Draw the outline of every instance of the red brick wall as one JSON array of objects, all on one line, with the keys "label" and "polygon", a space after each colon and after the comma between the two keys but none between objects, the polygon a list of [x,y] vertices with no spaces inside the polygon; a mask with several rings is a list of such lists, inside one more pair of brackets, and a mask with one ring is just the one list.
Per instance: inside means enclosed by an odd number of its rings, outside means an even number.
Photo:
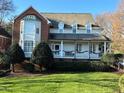
[{"label": "red brick wall", "polygon": [[0,36],[0,51],[2,52],[6,50],[11,44],[11,38],[3,37]]}]

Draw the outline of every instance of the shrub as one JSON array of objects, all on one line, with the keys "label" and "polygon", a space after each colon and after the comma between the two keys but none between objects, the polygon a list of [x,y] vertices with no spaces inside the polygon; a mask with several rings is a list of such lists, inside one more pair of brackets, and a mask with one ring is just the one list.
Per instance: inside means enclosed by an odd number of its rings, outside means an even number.
[{"label": "shrub", "polygon": [[101,59],[101,61],[105,63],[105,64],[109,66],[113,64],[115,61],[114,54],[104,54]]},{"label": "shrub", "polygon": [[15,43],[11,45],[5,53],[5,61],[8,63],[12,64],[12,69],[14,73],[14,64],[16,63],[20,63],[24,61],[25,57],[24,53],[20,46],[16,43]]},{"label": "shrub", "polygon": [[94,61],[90,62],[66,62],[62,61],[64,62],[54,62],[52,66],[52,69],[56,71],[76,71],[87,72],[100,71],[105,72],[109,71],[113,71],[113,69],[109,66],[107,65],[103,62],[99,61],[93,62]]},{"label": "shrub", "polygon": [[32,54],[31,61],[31,62],[39,65],[41,70],[44,68],[49,69],[50,68],[53,61],[53,55],[51,50],[48,44],[46,43],[39,43],[35,48]]},{"label": "shrub", "polygon": [[10,64],[5,62],[5,57],[4,53],[1,53],[0,51],[0,69],[3,70],[1,69],[5,70],[10,68]]},{"label": "shrub", "polygon": [[103,62],[92,62],[90,63],[91,67],[90,65],[90,71],[103,71],[104,72],[113,71],[113,69],[108,65],[107,65]]},{"label": "shrub", "polygon": [[114,59],[115,57],[116,62],[123,61],[123,54],[114,54]]},{"label": "shrub", "polygon": [[54,62],[52,66],[52,69],[56,71],[56,70],[59,71],[89,71],[90,69],[90,62],[66,62],[62,61],[64,62]]},{"label": "shrub", "polygon": [[33,64],[29,62],[27,62],[23,63],[23,65],[24,70],[25,70],[29,72],[34,72],[35,71],[34,64]]},{"label": "shrub", "polygon": [[8,70],[0,70],[0,77],[2,77],[7,75],[12,71]]}]

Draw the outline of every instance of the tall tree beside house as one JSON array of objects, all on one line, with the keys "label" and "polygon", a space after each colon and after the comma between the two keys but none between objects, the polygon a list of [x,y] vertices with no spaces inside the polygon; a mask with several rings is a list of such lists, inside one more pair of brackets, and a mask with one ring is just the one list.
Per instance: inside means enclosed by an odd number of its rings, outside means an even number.
[{"label": "tall tree beside house", "polygon": [[12,69],[13,73],[14,71],[15,73],[14,64],[23,62],[25,58],[24,52],[23,51],[19,45],[20,44],[15,43],[11,45],[5,53],[5,60],[6,62],[11,64]]},{"label": "tall tree beside house", "polygon": [[9,15],[13,12],[15,11],[15,7],[12,0],[0,0],[0,26],[2,26],[5,22],[4,23],[5,20],[8,16]]},{"label": "tall tree beside house", "polygon": [[123,43],[124,39],[124,0],[121,0],[119,5],[118,6],[117,10],[114,11],[116,12],[110,13],[105,13],[97,16],[96,18],[96,22],[100,24],[100,26],[104,28],[104,34],[108,36],[109,37],[111,37],[112,41],[112,48],[113,52],[118,53],[124,53],[124,41]]},{"label": "tall tree beside house", "polygon": [[51,67],[53,60],[53,55],[51,50],[48,44],[43,42],[44,43],[39,43],[35,48],[32,54],[31,61],[32,62],[39,65],[42,72],[43,68],[49,69]]},{"label": "tall tree beside house", "polygon": [[112,38],[112,33],[113,29],[112,29],[111,16],[112,14],[108,12],[109,13],[104,13],[96,16],[96,23],[100,25],[98,26],[102,26],[100,27],[104,28],[102,32],[102,34],[108,36],[106,37]]}]

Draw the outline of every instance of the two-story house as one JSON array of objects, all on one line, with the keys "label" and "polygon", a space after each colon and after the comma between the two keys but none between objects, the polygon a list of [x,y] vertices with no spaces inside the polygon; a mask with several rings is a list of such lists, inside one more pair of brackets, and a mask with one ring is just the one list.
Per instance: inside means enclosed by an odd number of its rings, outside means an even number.
[{"label": "two-story house", "polygon": [[92,15],[88,13],[42,13],[38,12],[34,9],[31,7],[30,7],[16,18],[14,22],[13,41],[14,42],[18,42],[24,51],[25,55],[30,58],[34,47],[40,42],[43,41],[48,43],[50,47],[53,52],[54,56],[54,58],[65,59],[100,59],[102,54],[106,53],[106,52],[110,51],[110,39],[105,36],[104,37],[101,33],[103,29],[95,23],[95,22]]}]

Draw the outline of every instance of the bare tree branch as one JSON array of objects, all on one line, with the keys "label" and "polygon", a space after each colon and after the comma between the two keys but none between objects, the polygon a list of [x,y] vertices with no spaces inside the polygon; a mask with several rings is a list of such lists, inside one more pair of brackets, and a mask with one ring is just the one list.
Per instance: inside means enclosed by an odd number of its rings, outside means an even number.
[{"label": "bare tree branch", "polygon": [[1,26],[4,22],[4,19],[11,13],[15,11],[15,8],[12,0],[0,0],[0,24]]}]

